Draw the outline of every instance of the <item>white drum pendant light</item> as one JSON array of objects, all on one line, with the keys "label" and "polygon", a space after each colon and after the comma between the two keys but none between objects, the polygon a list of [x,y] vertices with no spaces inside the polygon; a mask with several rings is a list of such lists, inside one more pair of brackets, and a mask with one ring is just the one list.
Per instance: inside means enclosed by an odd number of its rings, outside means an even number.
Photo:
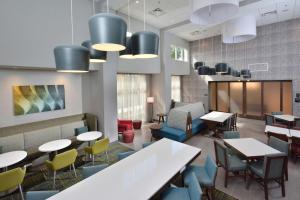
[{"label": "white drum pendant light", "polygon": [[[88,72],[89,70],[89,51],[87,48],[80,46],[74,45],[61,45],[54,48],[54,55],[55,59],[56,69],[59,72],[68,72],[77,73]],[[72,0],[70,1],[71,13],[71,22],[72,44],[74,43],[73,19],[73,2]]]},{"label": "white drum pendant light", "polygon": [[126,49],[126,38],[127,26],[125,21],[120,17],[116,15],[112,14],[109,13],[109,11],[108,0],[107,1],[107,13],[105,13],[97,14],[91,17],[89,21],[89,29],[91,38],[92,46],[95,49],[101,51],[121,51],[125,49]]},{"label": "white drum pendant light", "polygon": [[228,19],[236,14],[237,14],[239,7],[239,0],[193,0],[192,3],[192,15],[190,19],[192,23],[200,25],[208,25],[220,23],[227,20]]},{"label": "white drum pendant light", "polygon": [[228,21],[223,24],[222,33],[222,37],[223,43],[239,43],[248,41],[255,38],[257,33],[256,32],[256,20],[255,16],[251,15],[248,15],[237,18]]}]

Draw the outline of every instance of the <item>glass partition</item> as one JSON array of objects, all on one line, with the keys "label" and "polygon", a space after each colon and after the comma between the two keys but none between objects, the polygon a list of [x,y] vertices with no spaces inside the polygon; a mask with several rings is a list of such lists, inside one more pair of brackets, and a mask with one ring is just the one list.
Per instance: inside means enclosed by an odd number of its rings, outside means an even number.
[{"label": "glass partition", "polygon": [[282,103],[282,111],[286,114],[290,114],[294,113],[292,111],[293,108],[292,107],[293,98],[292,89],[292,82],[282,82],[282,93],[283,91],[282,98],[283,102]]},{"label": "glass partition", "polygon": [[234,113],[243,114],[243,83],[241,82],[230,82],[230,112]]},{"label": "glass partition", "polygon": [[229,104],[229,96],[228,91],[229,93],[228,84],[229,86],[228,82],[218,82],[217,85],[217,105],[218,111],[226,112],[230,111],[228,110]]},{"label": "glass partition", "polygon": [[212,82],[208,85],[210,86],[209,93],[210,97],[209,95],[210,103],[210,110],[217,110],[216,99],[216,82]]},{"label": "glass partition", "polygon": [[261,82],[246,82],[246,115],[255,116],[262,116],[261,105],[262,101],[261,103]]},{"label": "glass partition", "polygon": [[263,85],[263,105],[264,113],[269,113],[278,111],[282,110],[280,109],[281,95],[281,83],[277,81],[271,82],[264,82]]}]

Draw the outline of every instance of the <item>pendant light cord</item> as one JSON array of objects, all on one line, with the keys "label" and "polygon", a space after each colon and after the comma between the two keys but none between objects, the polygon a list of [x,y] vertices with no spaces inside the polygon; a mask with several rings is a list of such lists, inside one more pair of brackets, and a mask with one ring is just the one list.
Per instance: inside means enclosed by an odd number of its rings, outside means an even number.
[{"label": "pendant light cord", "polygon": [[92,10],[92,15],[95,15],[95,0],[93,0],[93,2],[92,7],[93,5],[92,9],[93,11]]},{"label": "pendant light cord", "polygon": [[73,14],[73,0],[70,0],[70,12],[71,26],[71,34],[72,46],[74,43],[74,29]]},{"label": "pendant light cord", "polygon": [[212,61],[211,65],[213,66],[214,54],[214,40],[212,36]]},{"label": "pendant light cord", "polygon": [[107,13],[109,13],[109,0],[107,0],[106,3],[107,9]]},{"label": "pendant light cord", "polygon": [[130,32],[130,26],[131,28],[130,19],[130,0],[128,0],[128,14],[127,12],[128,16],[128,32]]},{"label": "pendant light cord", "polygon": [[[246,42],[244,42],[244,66],[246,67],[246,59],[247,53],[246,50],[247,52],[246,47]],[[250,70],[248,66],[247,67],[249,70]]]},{"label": "pendant light cord", "polygon": [[146,0],[144,0],[144,32],[146,29]]}]

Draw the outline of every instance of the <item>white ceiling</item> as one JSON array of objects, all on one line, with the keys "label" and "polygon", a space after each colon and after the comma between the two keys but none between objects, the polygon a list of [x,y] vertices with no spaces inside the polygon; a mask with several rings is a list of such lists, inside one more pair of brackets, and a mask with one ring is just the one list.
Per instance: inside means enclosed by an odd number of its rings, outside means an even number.
[{"label": "white ceiling", "polygon": [[[146,0],[146,22],[156,27],[167,30],[176,35],[189,41],[192,41],[221,34],[222,21],[220,24],[208,26],[201,26],[190,23],[189,18],[191,14],[191,0]],[[300,17],[300,0],[240,0],[240,7],[239,12],[235,17],[248,14],[254,14],[256,17],[258,26]],[[143,20],[143,0],[130,0],[130,11],[131,16],[137,19]],[[110,9],[111,8],[127,15],[128,3],[127,5],[128,0],[109,0]],[[159,7],[163,11],[160,16],[155,16],[151,14],[151,11]],[[267,13],[269,12],[274,13],[262,16],[263,13]],[[277,14],[272,12],[277,11]],[[139,3],[135,2],[139,1]]]}]

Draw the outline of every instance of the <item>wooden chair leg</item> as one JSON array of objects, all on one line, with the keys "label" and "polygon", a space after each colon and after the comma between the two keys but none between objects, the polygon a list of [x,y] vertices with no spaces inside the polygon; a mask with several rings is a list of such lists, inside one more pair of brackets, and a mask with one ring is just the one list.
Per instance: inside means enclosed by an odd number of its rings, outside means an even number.
[{"label": "wooden chair leg", "polygon": [[247,177],[246,179],[247,175],[247,170],[245,170],[244,173],[244,179],[245,183],[246,181]]},{"label": "wooden chair leg", "polygon": [[268,189],[267,182],[265,179],[263,185],[264,183],[264,187],[265,199],[266,200],[268,200]]},{"label": "wooden chair leg", "polygon": [[225,184],[224,182],[225,188],[227,188],[228,176],[228,171],[226,169],[225,176]]},{"label": "wooden chair leg", "polygon": [[287,182],[288,180],[288,167],[286,163],[285,172],[285,178]]},{"label": "wooden chair leg", "polygon": [[211,189],[211,194],[212,200],[216,199],[215,198],[214,189],[216,188],[212,187],[211,187],[210,191]]},{"label": "wooden chair leg", "polygon": [[284,178],[282,178],[281,183],[282,192],[282,196],[285,197],[285,183]]}]

